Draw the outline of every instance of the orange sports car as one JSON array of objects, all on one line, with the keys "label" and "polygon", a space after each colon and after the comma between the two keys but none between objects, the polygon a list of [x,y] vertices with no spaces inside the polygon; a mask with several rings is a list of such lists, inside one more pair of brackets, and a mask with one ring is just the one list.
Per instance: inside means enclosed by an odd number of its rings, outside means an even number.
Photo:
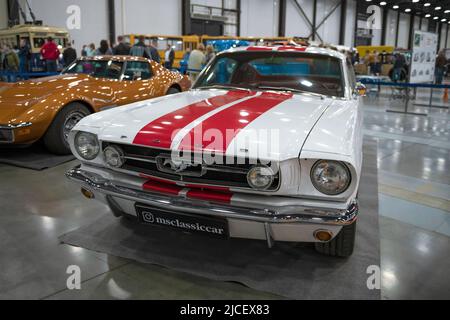
[{"label": "orange sports car", "polygon": [[70,150],[67,140],[70,130],[84,117],[90,114],[114,107],[188,90],[191,85],[189,78],[176,72],[169,71],[156,62],[143,58],[127,56],[102,56],[98,57],[84,57],[77,60],[67,67],[60,75],[30,80],[12,84],[6,83],[0,83],[0,144],[17,145],[31,144],[41,139],[49,151],[56,154],[70,154]]}]

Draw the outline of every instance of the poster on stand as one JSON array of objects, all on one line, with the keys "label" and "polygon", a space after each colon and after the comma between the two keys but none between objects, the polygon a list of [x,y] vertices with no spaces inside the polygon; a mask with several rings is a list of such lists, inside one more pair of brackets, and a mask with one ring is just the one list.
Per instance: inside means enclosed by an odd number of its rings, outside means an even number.
[{"label": "poster on stand", "polygon": [[410,83],[427,83],[434,82],[435,76],[435,65],[437,50],[438,35],[434,33],[425,32],[416,30],[414,33],[413,44],[413,49],[411,58]]}]

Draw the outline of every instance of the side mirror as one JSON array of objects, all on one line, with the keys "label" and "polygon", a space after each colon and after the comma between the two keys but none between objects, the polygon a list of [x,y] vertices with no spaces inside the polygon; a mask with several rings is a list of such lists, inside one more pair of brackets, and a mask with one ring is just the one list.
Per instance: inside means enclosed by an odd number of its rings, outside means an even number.
[{"label": "side mirror", "polygon": [[367,89],[365,85],[360,82],[358,82],[354,90],[354,94],[357,96],[363,97],[366,96]]}]

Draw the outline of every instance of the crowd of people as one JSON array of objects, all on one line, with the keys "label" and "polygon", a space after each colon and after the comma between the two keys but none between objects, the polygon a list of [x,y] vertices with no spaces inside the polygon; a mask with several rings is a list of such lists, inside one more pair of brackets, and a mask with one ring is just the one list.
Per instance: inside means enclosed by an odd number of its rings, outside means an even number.
[{"label": "crowd of people", "polygon": [[[128,44],[123,37],[119,36],[115,45],[111,46],[107,40],[101,40],[98,47],[93,43],[82,46],[81,56],[89,57],[107,55],[128,55],[148,58],[161,64],[157,41],[151,41],[148,45],[144,36],[139,37],[134,45]],[[404,71],[407,64],[405,56],[401,53],[389,54],[385,51],[380,53],[376,51],[368,52],[361,58],[357,51],[347,51],[346,54],[353,65],[358,64],[366,65],[369,74],[379,76],[382,72],[382,65],[387,64],[393,65],[391,76],[393,81],[405,80],[406,76]],[[30,44],[25,39],[21,39],[19,46],[14,48],[7,44],[0,44],[0,69],[15,72],[26,73],[30,71],[32,55]],[[40,54],[47,72],[57,72],[59,63],[64,68],[77,59],[77,52],[69,42],[62,51],[52,38],[48,37],[40,50]],[[199,44],[195,50],[186,49],[183,58],[182,72],[189,72],[192,78],[196,79],[201,69],[215,57],[214,47],[210,45]],[[442,83],[448,62],[444,51],[441,51],[436,60],[436,83]],[[172,46],[168,43],[164,55],[164,66],[169,69],[173,68],[175,57],[175,52]]]}]

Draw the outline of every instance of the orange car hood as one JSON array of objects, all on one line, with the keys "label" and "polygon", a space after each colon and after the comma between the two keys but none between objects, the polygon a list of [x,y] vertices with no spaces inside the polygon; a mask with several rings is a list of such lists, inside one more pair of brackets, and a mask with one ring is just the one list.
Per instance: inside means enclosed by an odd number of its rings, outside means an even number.
[{"label": "orange car hood", "polygon": [[6,84],[0,83],[0,124],[8,124],[21,114],[40,100],[56,92],[60,89],[64,89],[78,85],[82,81],[87,81],[89,76],[81,74],[68,75],[67,74],[24,81],[13,84]]}]

